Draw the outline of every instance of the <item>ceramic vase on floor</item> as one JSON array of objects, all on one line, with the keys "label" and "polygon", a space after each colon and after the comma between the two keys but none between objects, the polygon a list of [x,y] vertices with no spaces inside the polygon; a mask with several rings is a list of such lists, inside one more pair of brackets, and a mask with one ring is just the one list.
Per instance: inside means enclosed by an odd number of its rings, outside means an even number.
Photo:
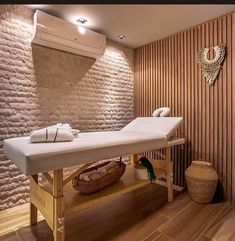
[{"label": "ceramic vase on floor", "polygon": [[218,176],[217,172],[213,169],[211,163],[204,161],[192,161],[192,162],[191,166],[186,169],[185,174],[188,190],[190,197],[195,201],[199,203],[209,203],[212,201],[217,185],[218,180]]}]

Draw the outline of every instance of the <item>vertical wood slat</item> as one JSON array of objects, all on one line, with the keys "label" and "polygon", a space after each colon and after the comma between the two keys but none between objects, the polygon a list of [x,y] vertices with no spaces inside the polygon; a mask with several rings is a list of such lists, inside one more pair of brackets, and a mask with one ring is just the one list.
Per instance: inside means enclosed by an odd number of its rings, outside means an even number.
[{"label": "vertical wood slat", "polygon": [[[214,148],[213,138],[214,140],[214,112],[213,108],[214,104],[214,97],[215,87],[213,84],[211,93],[209,92],[210,103],[209,108],[209,113],[210,117],[208,130],[210,134],[211,133],[212,133],[212,137],[208,140],[210,140],[210,146],[209,144],[210,152],[210,160],[213,164],[214,167],[214,157],[213,155],[214,151],[213,146]],[[214,43],[214,21],[211,21],[209,24],[209,40],[210,46],[213,46],[217,45]],[[214,52],[210,51],[210,59],[212,59],[215,57]]]},{"label": "vertical wood slat", "polygon": [[[198,89],[197,87],[198,93],[197,91],[198,97],[198,101],[197,106],[198,106],[197,110],[198,120],[197,118],[198,124],[198,134],[197,132],[198,138],[198,148],[197,150],[198,154],[198,158],[203,158],[202,155],[202,117],[203,119],[202,110],[202,100],[201,102],[202,97],[202,93],[201,89],[202,83],[202,76],[200,68],[197,63],[198,81]],[[202,27],[200,26],[198,26],[198,32],[197,39],[198,47],[197,49],[200,49],[202,46]],[[194,50],[196,51],[196,49]],[[197,81],[196,79],[195,81]]]},{"label": "vertical wood slat", "polygon": [[[231,165],[232,165],[231,171],[233,174],[231,178],[232,180],[231,186],[232,194],[232,200],[234,204],[235,202],[235,190],[234,186],[235,180],[235,174],[234,176],[235,170],[235,106],[233,103],[235,103],[235,94],[234,96],[235,90],[235,83],[233,82],[231,82],[232,88],[232,109],[232,149],[232,161]],[[234,72],[235,64],[235,46],[231,45],[231,53],[232,57],[231,61],[232,71],[232,80],[234,80],[235,78],[235,70]],[[232,16],[232,24],[231,29],[232,35],[231,42],[234,43],[235,41],[235,13],[233,13]]]},{"label": "vertical wood slat", "polygon": [[[210,125],[209,120],[210,122],[210,95],[212,95],[212,91],[208,88],[210,88],[208,84],[206,82],[205,84],[206,88],[205,95],[205,103],[207,103],[205,106],[205,131],[206,129],[205,135],[206,133],[205,142],[206,143],[205,150],[205,156],[206,160],[210,161],[210,150],[209,152],[210,146],[210,140],[213,136],[212,135],[210,139]],[[211,46],[209,37],[210,27],[208,22],[205,27],[205,36],[206,34],[205,41],[205,46]],[[213,51],[210,51],[209,58],[211,57],[211,52]],[[211,92],[210,94],[209,91]]]},{"label": "vertical wood slat", "polygon": [[[222,183],[224,183],[223,187],[224,195],[226,195],[227,189],[227,164],[226,166],[227,160],[227,146],[228,142],[227,133],[227,108],[228,104],[227,99],[227,91],[228,93],[227,84],[227,62],[228,58],[225,58],[222,71],[223,80],[222,84],[223,86],[223,94],[222,92],[223,100],[223,107],[222,105],[223,113],[223,134],[222,138],[223,144],[223,158],[222,156],[223,164],[223,171],[222,176],[223,178]],[[227,42],[226,30],[227,24],[227,16],[224,16],[222,19],[222,42],[228,43]]]},{"label": "vertical wood slat", "polygon": [[[217,81],[218,85],[218,115],[218,121],[219,119],[218,128],[219,132],[218,133],[218,150],[220,150],[218,153],[218,167],[219,173],[218,171],[220,181],[222,182],[223,180],[223,139],[223,100],[223,84],[222,86],[223,80],[223,68],[220,73],[220,75]],[[218,43],[221,43],[222,41],[222,18],[219,18],[218,21]]]},{"label": "vertical wood slat", "polygon": [[[227,57],[227,81],[228,97],[227,101],[228,105],[227,112],[227,127],[228,125],[227,132],[228,141],[227,152],[227,160],[232,160],[232,151],[228,151],[232,149],[232,134],[231,136],[232,130],[232,94],[233,96],[232,87],[232,66],[231,68],[232,58],[231,60],[232,54],[231,56],[232,51],[231,47],[232,43],[232,34],[231,30],[232,22],[232,17],[230,14],[227,19],[227,48],[228,52]],[[231,200],[232,192],[232,184],[231,186],[232,180],[231,182],[232,176],[232,162],[230,161],[228,162],[227,163],[227,187],[228,199]]]},{"label": "vertical wood slat", "polygon": [[[195,131],[195,140],[194,147],[192,150],[194,154],[193,158],[196,160],[199,158],[197,150],[199,149],[199,141],[198,134],[197,136],[199,126],[198,125],[198,120],[199,116],[195,113],[198,113],[198,99],[196,101],[196,97],[198,98],[198,66],[196,61],[194,61],[194,76],[192,80],[192,82],[194,82],[194,99],[195,103],[194,108],[194,124],[193,128]],[[197,42],[198,30],[196,29],[194,29],[194,41],[193,52],[195,52],[195,49],[198,49],[198,40]],[[197,80],[197,81],[193,81],[193,80]]]},{"label": "vertical wood slat", "polygon": [[[172,152],[172,156],[175,162],[174,172],[175,176],[174,182],[178,185],[185,186],[184,174],[185,168],[189,165],[191,161],[200,158],[213,163],[213,167],[217,170],[225,199],[235,202],[235,175],[231,175],[235,172],[235,84],[231,81],[235,79],[235,45],[231,46],[235,41],[235,12],[218,18],[169,37],[139,48],[135,49],[135,115],[138,116],[150,116],[155,109],[166,105],[170,107],[173,116],[184,116],[184,124],[176,134],[185,137],[188,142],[185,148],[179,147]],[[203,76],[200,68],[196,61],[196,53],[200,47],[209,47],[217,45],[223,43],[227,46],[227,55],[221,71],[214,85],[210,87]],[[209,57],[213,59],[214,55],[210,50]]]},{"label": "vertical wood slat", "polygon": [[[215,91],[214,94],[214,114],[215,114],[213,118],[214,122],[214,159],[213,157],[214,168],[217,170],[221,169],[220,168],[220,163],[221,161],[218,150],[219,150],[219,144],[220,140],[219,135],[220,129],[219,131],[220,123],[220,115],[221,117],[220,110],[220,96],[219,92],[220,88],[220,85],[219,80],[221,83],[221,72],[218,79],[217,78],[218,84],[213,86]],[[219,19],[216,19],[214,22],[214,37],[213,35],[214,40],[214,44],[217,45],[219,44],[221,40],[219,38],[220,33],[219,26]]]}]

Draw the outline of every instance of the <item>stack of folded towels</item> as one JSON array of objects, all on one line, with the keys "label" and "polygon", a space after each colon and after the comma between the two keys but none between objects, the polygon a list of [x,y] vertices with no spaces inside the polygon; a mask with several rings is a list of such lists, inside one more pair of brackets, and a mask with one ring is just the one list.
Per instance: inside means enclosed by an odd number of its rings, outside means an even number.
[{"label": "stack of folded towels", "polygon": [[49,126],[45,128],[39,129],[32,132],[30,136],[30,141],[31,143],[48,142],[64,142],[73,141],[73,140],[76,136],[77,138],[80,131],[76,129],[72,129],[72,127],[67,123],[58,123],[55,125]]},{"label": "stack of folded towels", "polygon": [[112,173],[114,171],[119,169],[119,163],[115,161],[113,161],[104,166],[99,168],[98,169],[83,173],[79,175],[79,179],[85,181],[92,181],[101,178],[101,177],[107,175],[105,174]]}]

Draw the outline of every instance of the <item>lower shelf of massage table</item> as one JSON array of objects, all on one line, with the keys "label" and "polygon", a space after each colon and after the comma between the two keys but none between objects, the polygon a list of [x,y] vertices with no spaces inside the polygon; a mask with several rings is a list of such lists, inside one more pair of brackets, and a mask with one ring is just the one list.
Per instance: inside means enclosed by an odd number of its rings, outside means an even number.
[{"label": "lower shelf of massage table", "polygon": [[[126,171],[125,171],[124,175],[120,178],[118,182],[104,189],[93,194],[85,195],[81,194],[77,191],[73,189],[71,182],[64,186],[63,192],[65,200],[65,212],[66,214],[88,208],[94,205],[106,202],[120,195],[130,192],[134,190],[142,187],[146,185],[152,185],[149,181],[141,180],[135,180],[135,172],[133,166],[127,165]],[[44,184],[43,189],[52,194],[51,186],[49,183],[45,185]],[[164,172],[160,170],[156,170],[157,177],[164,176]]]}]

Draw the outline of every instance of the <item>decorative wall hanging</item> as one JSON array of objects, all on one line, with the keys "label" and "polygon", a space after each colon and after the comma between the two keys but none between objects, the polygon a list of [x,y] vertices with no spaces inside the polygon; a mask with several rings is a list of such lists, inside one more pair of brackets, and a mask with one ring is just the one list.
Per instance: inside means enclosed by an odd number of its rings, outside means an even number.
[{"label": "decorative wall hanging", "polygon": [[215,56],[214,59],[210,60],[207,57],[208,51],[209,53],[209,48],[202,48],[198,50],[197,55],[197,61],[201,68],[203,74],[210,86],[213,84],[217,77],[220,71],[221,67],[223,61],[225,56],[226,48],[224,44],[220,44],[220,45],[213,47],[212,47],[215,52]]}]

